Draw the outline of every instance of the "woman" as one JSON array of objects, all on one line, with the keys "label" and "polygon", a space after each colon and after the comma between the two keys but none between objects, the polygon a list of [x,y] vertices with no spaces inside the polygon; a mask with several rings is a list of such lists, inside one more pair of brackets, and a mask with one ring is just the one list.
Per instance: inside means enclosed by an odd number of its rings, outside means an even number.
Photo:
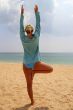
[{"label": "woman", "polygon": [[[34,30],[32,26],[31,25],[27,25],[24,30],[24,26],[23,24],[24,16],[24,10],[23,6],[21,6],[21,10],[20,25],[20,36],[22,43],[24,51],[23,66],[23,72],[24,72],[27,84],[27,91],[31,101],[31,105],[32,105],[34,104],[33,93],[32,87],[33,79],[35,73],[49,73],[53,71],[53,68],[44,63],[40,61],[39,54],[39,44],[40,28],[40,15],[38,10],[38,6],[36,4],[34,8],[36,20],[36,25],[34,35],[33,32]],[[26,35],[25,33],[26,31]]]}]

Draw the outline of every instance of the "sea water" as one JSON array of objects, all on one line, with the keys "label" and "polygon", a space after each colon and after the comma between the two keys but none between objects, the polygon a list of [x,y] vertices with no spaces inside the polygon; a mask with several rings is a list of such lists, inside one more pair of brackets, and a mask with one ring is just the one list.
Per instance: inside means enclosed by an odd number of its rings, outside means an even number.
[{"label": "sea water", "polygon": [[[45,62],[51,64],[73,64],[73,53],[40,53],[40,59]],[[0,53],[0,61],[3,62],[14,62],[15,63],[19,62],[23,62],[23,53]]]}]

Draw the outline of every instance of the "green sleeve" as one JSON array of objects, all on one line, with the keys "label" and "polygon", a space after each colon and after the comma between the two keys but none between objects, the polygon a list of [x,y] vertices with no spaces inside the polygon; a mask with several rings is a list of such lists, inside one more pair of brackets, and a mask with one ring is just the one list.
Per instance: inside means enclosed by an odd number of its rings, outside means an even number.
[{"label": "green sleeve", "polygon": [[39,12],[35,12],[36,22],[35,33],[34,33],[36,37],[39,37],[40,35],[40,16]]},{"label": "green sleeve", "polygon": [[24,17],[21,13],[20,20],[20,37],[22,41],[23,41],[25,37],[24,26],[23,24],[25,23],[23,23]]}]

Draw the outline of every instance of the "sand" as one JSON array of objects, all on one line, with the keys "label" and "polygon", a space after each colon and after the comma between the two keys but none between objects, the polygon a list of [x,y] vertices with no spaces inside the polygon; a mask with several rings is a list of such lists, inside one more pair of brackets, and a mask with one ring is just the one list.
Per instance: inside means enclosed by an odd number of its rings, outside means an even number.
[{"label": "sand", "polygon": [[48,74],[35,74],[33,82],[33,87],[35,103],[33,106],[28,105],[30,104],[30,100],[27,93],[26,86],[26,82],[24,74],[22,70],[22,64],[20,63],[11,63],[1,62],[0,65],[0,110],[73,110],[73,65],[66,65],[56,64],[52,65],[54,70],[52,73]]}]

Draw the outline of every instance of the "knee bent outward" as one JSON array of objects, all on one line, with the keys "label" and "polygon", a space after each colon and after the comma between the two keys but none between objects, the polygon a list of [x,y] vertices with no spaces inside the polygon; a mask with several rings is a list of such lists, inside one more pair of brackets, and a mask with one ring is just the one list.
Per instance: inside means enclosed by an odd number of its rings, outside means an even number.
[{"label": "knee bent outward", "polygon": [[49,73],[53,72],[53,68],[51,67],[50,66]]}]

